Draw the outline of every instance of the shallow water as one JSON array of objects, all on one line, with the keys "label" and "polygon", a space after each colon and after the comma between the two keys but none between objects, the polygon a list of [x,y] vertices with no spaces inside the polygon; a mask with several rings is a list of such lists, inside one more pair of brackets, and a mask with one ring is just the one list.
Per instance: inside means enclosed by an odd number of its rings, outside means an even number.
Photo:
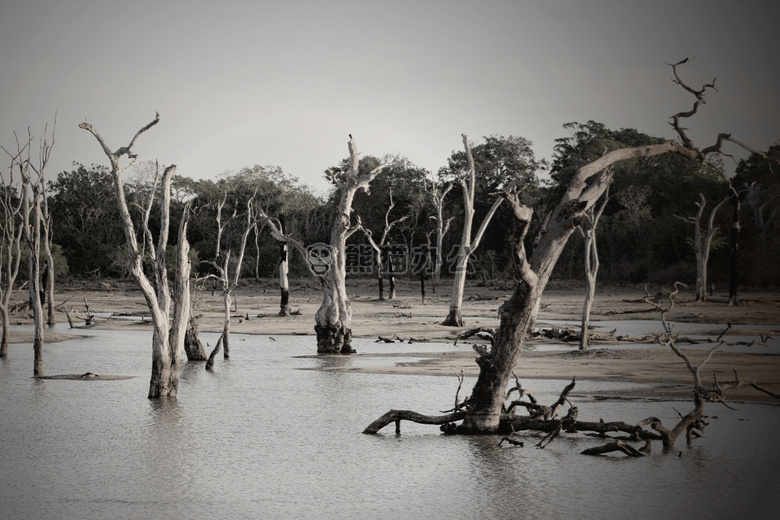
[{"label": "shallow water", "polygon": [[[778,506],[780,407],[740,404],[737,411],[711,406],[712,420],[703,437],[689,447],[681,439],[674,454],[663,454],[659,444],[650,456],[632,461],[621,456],[587,457],[578,453],[598,441],[580,437],[559,438],[542,451],[530,437],[524,447],[497,447],[498,437],[443,437],[435,427],[404,423],[401,437],[390,426],[378,436],[362,435],[363,428],[391,407],[433,414],[451,407],[457,382],[454,377],[378,375],[304,369],[332,366],[359,366],[368,361],[360,356],[299,357],[314,353],[312,337],[231,335],[231,361],[218,360],[213,373],[205,372],[201,363],[184,367],[178,400],[146,400],[151,360],[149,332],[84,331],[86,337],[45,346],[46,374],[85,373],[133,375],[134,379],[115,381],[33,380],[31,345],[11,345],[9,358],[0,363],[0,518],[355,518],[396,519],[401,516],[432,518],[775,518]],[[673,402],[576,400],[581,418],[637,421],[654,414],[669,422],[689,405]],[[441,350],[441,345],[389,345],[357,340],[356,349],[366,353]],[[555,400],[565,381],[523,381],[544,402]],[[202,336],[213,345],[217,335]]]}]

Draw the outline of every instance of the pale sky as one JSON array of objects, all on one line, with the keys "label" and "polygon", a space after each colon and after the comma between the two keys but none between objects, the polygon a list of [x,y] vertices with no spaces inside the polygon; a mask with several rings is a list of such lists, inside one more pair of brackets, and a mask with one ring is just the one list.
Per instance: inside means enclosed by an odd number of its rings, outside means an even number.
[{"label": "pale sky", "polygon": [[348,155],[346,142],[351,132],[362,155],[400,154],[433,172],[445,164],[452,151],[461,149],[461,133],[478,143],[484,135],[517,135],[532,140],[537,157],[550,157],[555,139],[566,135],[563,123],[594,119],[612,128],[629,127],[673,139],[668,116],[690,108],[694,99],[672,83],[669,62],[695,57],[680,73],[695,88],[717,77],[716,87],[696,119],[685,123],[698,146],[711,144],[718,132],[727,132],[761,150],[780,140],[780,54],[776,37],[780,1],[631,1],[411,0],[273,1],[79,0],[0,0],[0,145],[14,147],[13,132],[24,134],[29,125],[37,136],[57,113],[56,141],[48,177],[71,168],[71,162],[108,164],[94,137],[76,126],[85,119],[100,132],[113,150],[128,144],[135,132],[160,112],[161,122],[139,139],[134,149],[144,159],[178,164],[178,174],[205,179],[256,164],[278,166],[321,192],[326,188],[322,172]]}]

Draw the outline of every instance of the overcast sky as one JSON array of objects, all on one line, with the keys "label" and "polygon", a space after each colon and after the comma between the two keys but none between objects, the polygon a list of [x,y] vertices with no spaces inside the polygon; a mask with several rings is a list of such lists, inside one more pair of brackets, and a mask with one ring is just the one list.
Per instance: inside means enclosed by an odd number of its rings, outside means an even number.
[{"label": "overcast sky", "polygon": [[718,132],[728,132],[762,150],[780,139],[780,57],[776,35],[780,1],[655,1],[387,0],[300,1],[224,0],[218,2],[159,0],[0,0],[0,144],[14,147],[13,132],[24,133],[29,125],[37,136],[57,116],[56,140],[49,176],[70,168],[72,163],[108,163],[94,138],[76,125],[91,122],[113,149],[128,144],[135,132],[161,112],[161,122],[138,141],[135,150],[145,159],[177,164],[179,175],[205,179],[256,164],[277,166],[319,190],[326,188],[321,172],[348,155],[346,142],[351,132],[362,155],[400,154],[435,172],[460,145],[463,132],[476,143],[485,135],[517,135],[532,140],[537,157],[549,157],[556,138],[567,135],[563,123],[593,119],[613,128],[628,127],[672,139],[668,116],[691,107],[692,98],[672,83],[669,62],[695,56],[680,72],[696,88],[716,77],[719,92],[711,92],[699,118],[685,123],[697,145],[711,144]]}]

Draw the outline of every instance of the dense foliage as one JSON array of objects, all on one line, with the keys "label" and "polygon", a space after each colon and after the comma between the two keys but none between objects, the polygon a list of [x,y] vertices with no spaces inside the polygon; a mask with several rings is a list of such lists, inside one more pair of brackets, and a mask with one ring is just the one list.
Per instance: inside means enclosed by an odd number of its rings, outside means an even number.
[{"label": "dense foliage", "polygon": [[[730,193],[721,164],[699,164],[668,154],[625,162],[616,167],[608,205],[598,228],[601,263],[600,281],[615,283],[667,283],[679,280],[693,282],[696,273],[693,244],[693,227],[681,218],[695,216],[700,193],[706,197],[708,211]],[[334,188],[324,199],[277,167],[251,166],[209,181],[177,177],[174,183],[174,213],[179,219],[185,201],[192,201],[193,212],[189,232],[195,271],[205,274],[216,254],[217,229],[216,212],[222,200],[223,250],[238,246],[248,200],[253,196],[270,217],[281,219],[286,232],[304,244],[326,241],[338,202],[340,178],[345,162],[324,171]],[[514,182],[521,186],[524,202],[535,208],[535,222],[527,244],[532,249],[535,236],[544,232],[544,216],[577,168],[618,147],[656,143],[661,140],[632,129],[611,130],[598,122],[564,124],[569,135],[558,139],[550,165],[535,157],[530,142],[521,137],[489,136],[472,146],[478,179],[475,206],[475,227],[479,224],[499,191]],[[444,240],[444,274],[448,274],[452,252],[460,238],[459,226],[463,213],[459,179],[466,169],[465,152],[457,151],[442,161],[448,164],[435,175],[400,156],[362,157],[361,168],[386,167],[367,192],[356,194],[351,217],[378,238],[389,222],[400,220],[388,233],[387,242],[403,247],[408,254],[405,275],[413,276],[413,250],[431,246],[435,212],[430,188],[454,184],[444,203],[444,219],[452,218],[451,230]],[[125,240],[119,220],[110,173],[102,166],[75,165],[48,183],[53,240],[73,277],[126,276]],[[755,154],[739,163],[732,181],[741,198],[740,284],[763,286],[780,284],[780,227],[776,214],[780,201],[780,182],[766,160]],[[512,221],[506,208],[499,209],[473,259],[471,277],[487,280],[512,278],[513,272],[506,247],[507,223]],[[279,246],[259,221],[249,241],[243,276],[267,277],[276,275]],[[711,281],[724,288],[729,270],[729,234],[734,204],[724,204],[715,221],[719,229],[714,241],[710,265]],[[139,218],[153,184],[153,165],[141,164],[126,180],[128,200]],[[557,266],[556,279],[583,279],[583,242],[575,233]],[[297,252],[291,257],[291,275],[306,275],[307,269]],[[357,245],[367,243],[364,233],[356,233],[351,240]]]}]

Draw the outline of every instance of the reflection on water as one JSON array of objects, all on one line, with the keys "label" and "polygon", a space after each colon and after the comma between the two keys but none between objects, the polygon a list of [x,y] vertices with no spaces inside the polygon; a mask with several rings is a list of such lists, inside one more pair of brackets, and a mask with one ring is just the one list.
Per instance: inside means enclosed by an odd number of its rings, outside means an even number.
[{"label": "reflection on water", "polygon": [[[432,414],[451,407],[457,382],[447,377],[377,375],[300,369],[360,366],[361,356],[304,357],[315,349],[312,337],[236,337],[230,363],[219,359],[212,374],[198,364],[184,366],[178,400],[147,401],[150,355],[150,332],[120,333],[87,331],[88,337],[46,346],[47,373],[132,374],[133,379],[114,381],[33,380],[31,345],[12,345],[9,358],[0,362],[0,515],[4,518],[396,518],[405,516],[439,518],[775,518],[778,505],[780,446],[773,440],[780,423],[780,408],[740,404],[737,410],[711,407],[711,426],[690,448],[681,441],[675,454],[663,455],[659,445],[650,456],[633,461],[616,455],[599,458],[577,455],[596,441],[561,437],[544,450],[534,449],[535,439],[529,438],[524,448],[497,446],[498,437],[443,437],[435,427],[404,423],[400,438],[390,428],[382,436],[361,435],[363,427],[392,407]],[[653,414],[668,422],[689,408],[685,403],[575,401],[583,418],[638,421]],[[543,402],[555,400],[562,384],[555,381],[523,381]],[[400,352],[428,347],[419,345],[381,345],[355,340],[359,352]]]}]

